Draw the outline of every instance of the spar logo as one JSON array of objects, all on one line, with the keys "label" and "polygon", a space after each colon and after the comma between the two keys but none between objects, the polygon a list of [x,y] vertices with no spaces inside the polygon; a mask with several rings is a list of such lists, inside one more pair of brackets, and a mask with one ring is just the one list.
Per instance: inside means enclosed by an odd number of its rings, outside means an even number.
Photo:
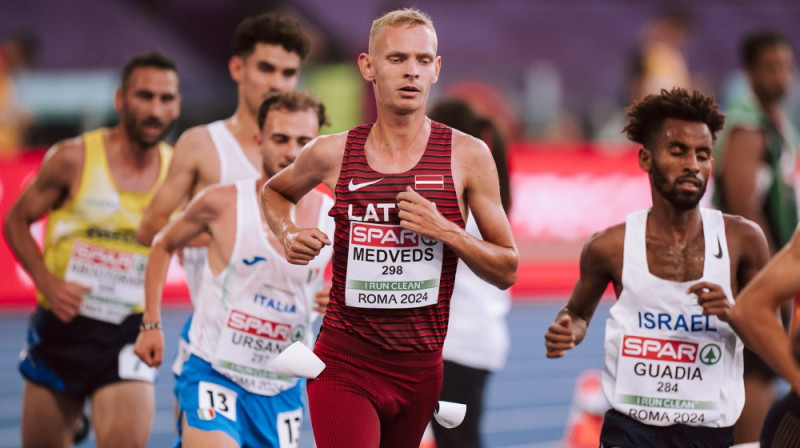
[{"label": "spar logo", "polygon": [[238,311],[232,311],[227,322],[227,326],[232,329],[248,333],[256,336],[269,338],[281,342],[288,341],[291,335],[291,329],[290,325],[270,321]]},{"label": "spar logo", "polygon": [[719,345],[711,343],[704,346],[700,351],[700,359],[703,364],[709,365],[713,365],[719,362],[722,356],[722,351]]},{"label": "spar logo", "polygon": [[696,363],[698,352],[698,344],[684,341],[669,340],[628,335],[623,336],[622,351],[622,356],[644,359],[659,361],[681,362],[688,363]]},{"label": "spar logo", "polygon": [[405,229],[399,226],[369,224],[357,222],[353,222],[351,232],[351,243],[364,246],[383,247],[417,247],[418,243],[419,235],[411,230]]},{"label": "spar logo", "polygon": [[[135,258],[133,254],[129,253],[123,253],[84,243],[80,241],[74,241],[72,256],[74,260],[91,265],[105,268],[111,270],[122,272],[126,272],[130,270],[134,264]],[[143,270],[145,266],[140,266],[138,269]]]}]

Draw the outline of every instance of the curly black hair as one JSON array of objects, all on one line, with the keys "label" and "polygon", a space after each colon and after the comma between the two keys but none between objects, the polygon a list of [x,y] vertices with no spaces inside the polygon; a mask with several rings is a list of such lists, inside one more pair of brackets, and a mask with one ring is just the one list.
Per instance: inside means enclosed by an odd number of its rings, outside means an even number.
[{"label": "curly black hair", "polygon": [[310,52],[310,41],[301,28],[299,23],[287,17],[274,13],[266,13],[246,18],[240,23],[234,32],[232,50],[234,55],[244,58],[248,57],[255,49],[257,43],[279,45],[287,51],[297,53],[303,61]]},{"label": "curly black hair", "polygon": [[648,148],[652,147],[653,140],[661,130],[666,119],[674,119],[705,123],[708,127],[714,140],[718,131],[724,127],[725,115],[720,112],[719,106],[715,101],[713,95],[706,95],[696,90],[689,92],[685,89],[680,87],[674,87],[670,90],[662,89],[660,94],[650,94],[627,108],[625,112],[628,122],[623,129],[629,139]]}]

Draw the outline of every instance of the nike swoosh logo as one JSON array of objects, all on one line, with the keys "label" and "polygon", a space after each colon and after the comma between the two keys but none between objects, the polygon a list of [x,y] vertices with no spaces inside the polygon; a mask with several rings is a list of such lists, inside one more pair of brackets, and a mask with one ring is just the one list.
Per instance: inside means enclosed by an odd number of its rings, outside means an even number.
[{"label": "nike swoosh logo", "polygon": [[722,257],[722,250],[721,245],[718,234],[717,236],[717,240],[718,246],[717,253],[713,254],[715,258],[721,259]]},{"label": "nike swoosh logo", "polygon": [[255,256],[252,260],[242,259],[242,261],[245,265],[250,266],[262,261],[266,261],[266,258],[259,256]]},{"label": "nike swoosh logo", "polygon": [[359,183],[354,183],[352,178],[348,186],[348,190],[352,192],[360,189],[364,187],[372,185],[379,182],[385,178],[381,178],[376,180],[367,182]]}]

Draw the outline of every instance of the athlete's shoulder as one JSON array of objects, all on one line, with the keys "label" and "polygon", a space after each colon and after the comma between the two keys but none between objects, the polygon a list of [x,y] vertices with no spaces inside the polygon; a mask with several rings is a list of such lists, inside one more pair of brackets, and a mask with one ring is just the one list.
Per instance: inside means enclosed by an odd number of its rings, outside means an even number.
[{"label": "athlete's shoulder", "polygon": [[214,184],[202,189],[192,201],[196,203],[204,209],[220,211],[232,206],[236,204],[237,192],[237,188],[236,184]]},{"label": "athlete's shoulder", "polygon": [[594,233],[588,238],[584,244],[581,255],[581,259],[591,259],[597,261],[612,261],[618,258],[621,260],[621,256],[623,252],[625,235],[625,230],[626,224],[621,222]]},{"label": "athlete's shoulder", "polygon": [[209,131],[207,125],[197,125],[185,130],[180,136],[174,146],[177,152],[196,152],[208,149],[213,149],[213,142]]},{"label": "athlete's shoulder", "polygon": [[335,133],[333,134],[321,135],[317,137],[308,144],[312,145],[325,148],[334,147],[339,147],[343,152],[344,146],[347,140],[348,130],[343,132]]},{"label": "athlete's shoulder", "polygon": [[57,167],[59,171],[64,172],[82,168],[85,160],[86,148],[85,142],[83,136],[78,136],[59,141],[47,150],[42,165],[43,168],[50,166]]},{"label": "athlete's shoulder", "polygon": [[723,214],[723,219],[725,227],[725,231],[726,237],[729,242],[745,248],[753,244],[757,245],[767,247],[766,236],[760,226],[755,222],[739,215],[727,214]]},{"label": "athlete's shoulder", "polygon": [[316,162],[329,162],[322,164],[327,165],[331,163],[337,164],[341,161],[347,139],[347,132],[334,133],[336,134],[321,135],[315,138],[306,145],[302,150],[298,160],[303,156],[311,156]]},{"label": "athlete's shoulder", "polygon": [[489,149],[485,142],[473,136],[452,127],[452,147],[457,149],[456,153],[467,151],[474,151],[482,153],[490,153]]}]

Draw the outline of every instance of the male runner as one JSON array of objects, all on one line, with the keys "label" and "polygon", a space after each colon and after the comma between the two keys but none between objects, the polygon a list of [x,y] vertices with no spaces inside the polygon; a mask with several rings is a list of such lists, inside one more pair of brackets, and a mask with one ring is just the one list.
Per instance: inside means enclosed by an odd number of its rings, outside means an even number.
[{"label": "male runner", "polygon": [[[800,267],[800,232],[796,232],[791,240],[747,286],[740,295],[733,309],[731,317],[738,331],[742,334],[749,346],[765,360],[778,374],[788,382],[790,390],[784,397],[773,404],[763,423],[759,444],[763,448],[772,448],[796,446],[800,438],[800,349],[800,278],[798,271]],[[776,320],[776,314],[783,303],[790,299],[794,297],[794,311],[792,321],[792,331],[787,335],[780,321]]]},{"label": "male runner", "polygon": [[745,402],[742,373],[742,344],[728,323],[734,296],[770,258],[763,231],[750,220],[698,207],[712,170],[712,149],[715,135],[723,128],[724,119],[712,97],[678,88],[648,96],[628,108],[627,138],[642,145],[639,151],[639,165],[649,176],[653,207],[628,215],[627,220],[594,235],[584,245],[580,261],[580,277],[565,308],[560,311],[544,336],[548,357],[562,357],[583,340],[593,313],[609,283],[613,285],[618,301],[612,306],[605,337],[606,364],[603,376],[603,389],[613,408],[606,413],[601,434],[602,447],[730,447],[733,443],[733,427]]},{"label": "male runner", "polygon": [[[326,122],[324,107],[309,94],[298,92],[273,93],[262,105],[258,119],[263,128],[260,140],[263,169],[261,179],[208,187],[191,201],[185,211],[167,225],[155,238],[145,279],[146,297],[144,324],[154,330],[142,330],[134,351],[149,366],[159,366],[162,360],[164,339],[160,329],[161,294],[172,254],[201,234],[209,234],[208,255],[197,296],[190,332],[190,355],[178,380],[181,442],[183,447],[296,447],[302,416],[301,385],[297,379],[281,377],[269,368],[272,359],[295,340],[305,341],[310,332],[314,294],[321,288],[325,267],[330,258],[330,249],[306,266],[291,265],[284,259],[282,246],[266,227],[258,207],[258,192],[267,179],[292,162],[302,146],[318,135],[320,126]],[[316,191],[298,203],[297,218],[306,225],[332,229],[334,222],[326,215],[333,201],[326,195]]]},{"label": "male runner", "polygon": [[[209,185],[227,184],[246,179],[258,179],[261,175],[261,159],[260,150],[256,137],[261,134],[257,121],[259,106],[272,92],[293,90],[298,80],[301,63],[310,51],[310,43],[296,22],[280,15],[269,13],[247,18],[240,23],[233,35],[233,55],[229,61],[229,72],[238,87],[238,100],[236,110],[231,117],[205,125],[193,127],[182,134],[175,146],[175,155],[169,169],[168,177],[147,208],[136,237],[142,244],[150,245],[155,234],[165,226],[173,212]],[[182,251],[185,273],[190,296],[194,301],[205,261],[206,249],[202,238],[188,247]],[[187,343],[190,321],[187,321],[182,332],[178,355],[173,366],[173,372],[179,376],[183,360],[188,356]]]},{"label": "male runner", "polygon": [[[319,137],[302,151],[295,163],[271,179],[262,192],[262,208],[270,226],[285,246],[288,261],[298,264],[310,263],[330,241],[325,231],[292,220],[294,204],[321,182],[335,193],[335,204],[330,213],[335,220],[332,296],[314,352],[328,365],[318,378],[308,382],[309,406],[317,447],[417,447],[439,397],[442,378],[442,348],[447,326],[449,306],[458,256],[484,280],[504,289],[514,283],[519,257],[501,201],[497,173],[489,150],[482,141],[432,121],[425,116],[425,104],[441,67],[435,30],[429,17],[415,9],[395,10],[373,21],[368,54],[360,54],[358,61],[363,78],[373,86],[377,109],[377,122],[334,135]],[[484,238],[484,242],[464,231],[464,218],[470,210]]]},{"label": "male runner", "polygon": [[[91,402],[92,423],[99,447],[146,447],[154,411],[154,371],[138,362],[132,350],[142,317],[144,268],[149,249],[136,241],[135,234],[145,208],[166,173],[172,151],[162,140],[180,113],[179,79],[173,61],[158,53],[148,53],[132,58],[123,69],[121,84],[113,100],[121,120],[115,128],[94,130],[79,137],[59,142],[49,150],[36,177],[21,194],[5,218],[5,238],[37,287],[38,308],[33,312],[20,370],[25,379],[21,426],[23,446],[71,447],[75,428],[87,397]],[[39,252],[28,227],[47,213],[48,217],[43,253]]]}]

